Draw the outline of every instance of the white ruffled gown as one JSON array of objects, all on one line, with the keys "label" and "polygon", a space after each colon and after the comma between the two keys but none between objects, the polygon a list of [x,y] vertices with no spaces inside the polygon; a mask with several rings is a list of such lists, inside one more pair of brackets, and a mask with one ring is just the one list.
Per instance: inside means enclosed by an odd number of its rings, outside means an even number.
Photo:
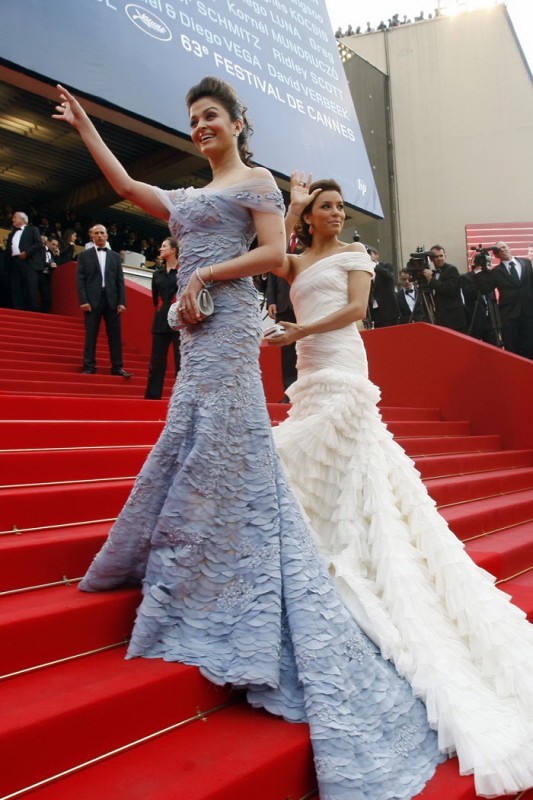
[{"label": "white ruffled gown", "polygon": [[[477,794],[492,796],[519,791],[533,785],[533,630],[523,612],[509,602],[510,597],[493,586],[494,577],[474,564],[437,510],[413,464],[388,431],[376,407],[380,391],[369,381],[365,349],[355,324],[342,329],[304,338],[298,342],[298,380],[287,390],[292,404],[288,419],[274,429],[275,441],[295,492],[306,513],[341,594],[353,617],[425,702],[431,726],[438,729],[439,747],[448,753],[457,752],[462,775],[474,773]],[[298,322],[307,323],[324,317],[346,304],[348,270],[373,270],[368,256],[351,252],[325,257],[298,275],[290,291]]]}]

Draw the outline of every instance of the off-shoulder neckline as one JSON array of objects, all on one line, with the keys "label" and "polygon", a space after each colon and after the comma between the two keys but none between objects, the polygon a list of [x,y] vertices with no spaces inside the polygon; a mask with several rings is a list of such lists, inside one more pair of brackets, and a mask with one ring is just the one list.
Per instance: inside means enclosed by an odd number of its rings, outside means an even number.
[{"label": "off-shoulder neckline", "polygon": [[225,186],[209,186],[209,185],[201,187],[185,187],[185,191],[189,190],[203,192],[207,191],[210,192],[216,192],[233,191],[237,188],[252,184],[268,184],[272,186],[272,190],[280,191],[278,186],[273,180],[272,182],[266,177],[251,177],[239,182]]},{"label": "off-shoulder neckline", "polygon": [[298,272],[295,276],[293,280],[293,286],[297,279],[301,276],[318,265],[328,260],[337,258],[340,256],[344,257],[348,255],[355,256],[364,254],[357,251],[346,249],[323,257],[319,259],[312,264]]}]

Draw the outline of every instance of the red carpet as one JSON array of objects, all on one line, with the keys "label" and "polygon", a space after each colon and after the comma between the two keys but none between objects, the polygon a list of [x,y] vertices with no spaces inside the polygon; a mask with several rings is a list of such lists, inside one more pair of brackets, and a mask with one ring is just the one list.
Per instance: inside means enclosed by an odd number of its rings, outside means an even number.
[{"label": "red carpet", "polygon": [[[125,644],[140,596],[135,589],[86,596],[77,591],[76,582],[100,547],[164,421],[167,401],[143,401],[148,355],[131,347],[124,363],[137,374],[131,382],[108,375],[106,347],[100,347],[101,374],[82,377],[79,362],[83,334],[78,318],[0,311],[0,594],[0,675],[5,676],[0,697],[0,799],[96,758],[96,763],[22,794],[40,800],[99,800],[108,796],[118,800],[292,800],[316,798],[311,753],[305,726],[292,725],[248,708],[238,693],[212,686],[194,668],[148,660],[124,661]],[[441,412],[434,396],[404,405],[392,384],[384,390],[383,418],[417,465],[440,510],[476,562],[494,573],[519,606],[533,618],[533,452],[529,436],[514,440],[508,430],[481,425],[475,413]],[[426,800],[474,800],[473,780],[459,777],[455,759],[442,766],[420,797]],[[278,363],[268,353],[261,364],[271,399],[279,399]],[[163,730],[159,736],[103,760],[99,757]],[[285,417],[287,405],[272,403],[269,407],[274,424]]]}]

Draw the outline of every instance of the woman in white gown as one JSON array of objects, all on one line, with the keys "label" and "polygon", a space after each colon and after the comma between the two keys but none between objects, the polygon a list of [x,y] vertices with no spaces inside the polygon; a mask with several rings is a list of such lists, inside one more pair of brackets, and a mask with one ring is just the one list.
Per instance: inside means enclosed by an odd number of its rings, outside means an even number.
[{"label": "woman in white gown", "polygon": [[287,229],[299,220],[300,237],[307,247],[301,255],[288,255],[284,266],[298,323],[283,323],[286,332],[268,340],[277,346],[297,341],[298,379],[288,390],[292,406],[287,420],[274,429],[275,441],[295,492],[308,517],[344,601],[358,623],[426,703],[430,724],[438,730],[440,749],[449,753],[457,752],[462,775],[474,773],[477,793],[489,796],[515,792],[533,786],[533,628],[507,595],[493,587],[493,577],[473,563],[436,509],[413,464],[387,430],[376,406],[380,391],[369,381],[365,350],[355,322],[364,315],[373,263],[361,244],[345,244],[338,239],[345,217],[340,187],[332,181],[319,181],[306,189],[302,174],[294,174],[291,183],[291,203],[287,217]]}]

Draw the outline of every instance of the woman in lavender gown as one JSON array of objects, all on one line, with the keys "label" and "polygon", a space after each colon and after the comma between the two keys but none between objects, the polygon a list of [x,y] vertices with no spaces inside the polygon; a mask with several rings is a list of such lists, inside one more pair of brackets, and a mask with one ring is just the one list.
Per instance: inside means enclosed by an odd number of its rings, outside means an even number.
[{"label": "woman in lavender gown", "polygon": [[[142,582],[143,594],[127,656],[157,658],[197,665],[210,680],[246,688],[249,702],[295,722],[309,722],[321,800],[341,800],[411,798],[420,791],[442,759],[421,702],[350,617],[338,595],[287,482],[274,447],[258,363],[262,328],[252,276],[282,265],[284,251],[283,200],[268,170],[249,165],[247,116],[232,87],[217,78],[206,78],[187,94],[193,143],[209,160],[213,176],[207,187],[165,191],[133,180],[106,147],[78,102],[61,86],[56,117],[73,124],[116,192],[169,222],[170,231],[179,241],[178,301],[174,320],[181,328],[181,368],[170,403],[166,425],[138,477],[130,497],[79,587],[86,592]],[[214,301],[214,314],[203,319],[195,298],[206,283]],[[259,246],[248,251],[255,235]]]}]

